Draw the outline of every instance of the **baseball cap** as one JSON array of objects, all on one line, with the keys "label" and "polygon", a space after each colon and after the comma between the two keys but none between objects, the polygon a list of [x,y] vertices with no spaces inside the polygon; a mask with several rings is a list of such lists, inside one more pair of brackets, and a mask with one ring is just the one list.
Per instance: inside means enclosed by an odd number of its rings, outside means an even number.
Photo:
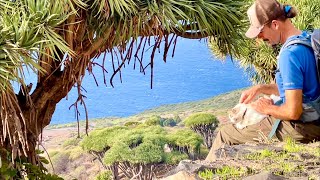
[{"label": "baseball cap", "polygon": [[285,16],[284,12],[283,7],[278,1],[274,0],[256,0],[250,7],[247,12],[248,17],[250,22],[250,26],[246,33],[244,34],[249,38],[253,38],[257,37],[265,25],[276,19],[281,16]]}]

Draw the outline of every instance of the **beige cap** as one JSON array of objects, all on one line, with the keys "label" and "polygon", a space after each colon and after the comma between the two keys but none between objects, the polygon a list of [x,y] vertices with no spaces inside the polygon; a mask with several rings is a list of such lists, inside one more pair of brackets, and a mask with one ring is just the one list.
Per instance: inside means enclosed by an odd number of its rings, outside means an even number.
[{"label": "beige cap", "polygon": [[254,38],[258,36],[264,26],[265,25],[276,19],[281,16],[285,16],[284,12],[283,7],[278,1],[274,0],[256,0],[252,6],[248,9],[247,14],[250,22],[250,26],[249,28],[245,34],[248,38]]}]

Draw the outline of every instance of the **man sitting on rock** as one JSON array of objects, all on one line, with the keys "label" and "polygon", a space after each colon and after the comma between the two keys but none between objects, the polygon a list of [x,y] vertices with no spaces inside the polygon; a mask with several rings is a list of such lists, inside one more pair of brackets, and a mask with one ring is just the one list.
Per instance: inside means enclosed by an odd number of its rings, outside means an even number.
[{"label": "man sitting on rock", "polygon": [[[268,42],[271,46],[279,44],[282,44],[282,48],[279,54],[277,63],[278,69],[276,72],[276,84],[266,84],[254,86],[242,93],[239,102],[248,104],[258,112],[269,115],[267,118],[256,124],[248,126],[243,129],[238,129],[232,124],[225,125],[218,133],[213,143],[213,145],[206,159],[208,161],[214,161],[216,157],[216,151],[225,145],[232,145],[255,141],[262,134],[267,137],[273,129],[277,138],[281,141],[288,136],[297,141],[305,143],[320,139],[319,113],[315,110],[320,107],[314,107],[314,104],[319,106],[320,96],[320,87],[318,79],[315,58],[312,48],[301,44],[296,44],[285,46],[291,41],[297,39],[305,39],[310,40],[310,36],[307,32],[297,29],[292,23],[290,19],[296,16],[296,11],[291,5],[283,5],[275,0],[256,0],[247,12],[251,24],[245,35],[250,38],[258,38]],[[270,99],[264,98],[260,98],[253,102],[251,101],[260,94],[264,94],[268,95],[275,94],[280,96],[282,101],[280,103],[274,104]]]}]

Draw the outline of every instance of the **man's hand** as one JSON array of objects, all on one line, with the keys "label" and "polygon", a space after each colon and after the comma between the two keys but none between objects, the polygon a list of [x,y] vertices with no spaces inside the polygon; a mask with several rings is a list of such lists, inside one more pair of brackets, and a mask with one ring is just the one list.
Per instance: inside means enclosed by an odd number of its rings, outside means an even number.
[{"label": "man's hand", "polygon": [[253,102],[249,105],[258,112],[262,113],[263,114],[267,114],[269,115],[270,106],[273,105],[273,101],[269,98],[266,98],[262,97],[260,98],[254,102]]},{"label": "man's hand", "polygon": [[254,86],[247,90],[243,91],[239,100],[239,103],[242,103],[247,104],[251,102],[257,95],[262,94],[270,95],[272,94],[279,95],[279,93],[278,88],[276,84],[262,84]]},{"label": "man's hand", "polygon": [[239,103],[242,103],[247,104],[251,102],[258,94],[259,93],[258,91],[258,87],[256,86],[251,87],[250,89],[243,91],[239,100]]}]

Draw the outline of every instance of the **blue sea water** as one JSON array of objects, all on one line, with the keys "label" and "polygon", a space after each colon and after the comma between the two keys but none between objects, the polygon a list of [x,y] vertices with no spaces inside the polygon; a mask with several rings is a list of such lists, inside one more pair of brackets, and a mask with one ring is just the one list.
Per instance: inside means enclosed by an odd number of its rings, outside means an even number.
[{"label": "blue sea water", "polygon": [[[85,101],[88,111],[89,119],[114,116],[125,117],[139,113],[148,109],[167,104],[172,104],[192,101],[204,99],[237,89],[247,87],[251,85],[243,70],[230,60],[223,61],[217,60],[213,57],[208,48],[206,43],[196,40],[182,39],[178,39],[174,57],[172,59],[169,52],[166,64],[162,59],[162,54],[156,54],[155,59],[153,82],[153,89],[150,88],[151,77],[150,76],[150,70],[146,71],[146,76],[139,72],[139,68],[133,69],[133,63],[129,64],[122,72],[122,84],[118,75],[114,79],[114,89],[109,84],[103,85],[102,70],[96,65],[93,71],[100,86],[96,86],[93,76],[87,74],[83,81],[83,87],[87,91],[83,94],[87,97]],[[75,88],[69,93],[68,98],[61,100],[58,104],[52,120],[50,124],[61,124],[76,121],[74,109],[69,109],[70,105],[73,104],[77,97],[77,92]],[[109,71],[108,76],[110,77],[112,69],[110,56],[107,56],[107,60],[106,69]],[[83,121],[86,117],[83,108],[79,107],[80,113],[79,119]],[[102,56],[95,61],[102,62]],[[143,57],[148,59],[148,56]]]}]

